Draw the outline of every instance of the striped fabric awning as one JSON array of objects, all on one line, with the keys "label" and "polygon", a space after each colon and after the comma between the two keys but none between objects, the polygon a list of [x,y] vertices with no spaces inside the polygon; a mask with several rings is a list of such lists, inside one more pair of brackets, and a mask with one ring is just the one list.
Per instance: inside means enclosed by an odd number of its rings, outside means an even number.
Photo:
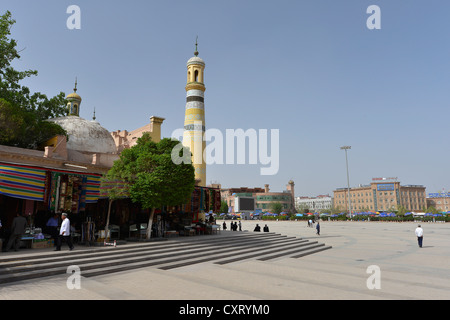
[{"label": "striped fabric awning", "polygon": [[38,201],[44,201],[46,174],[45,170],[32,167],[17,165],[12,165],[0,163],[0,194],[22,199]]},{"label": "striped fabric awning", "polygon": [[118,180],[110,181],[105,179],[101,181],[99,197],[104,199],[110,197],[113,193],[115,197],[121,198],[125,198],[130,197],[128,190],[127,183]]},{"label": "striped fabric awning", "polygon": [[[42,201],[46,201],[46,191],[55,198],[55,191],[51,184],[56,185],[55,178],[59,175],[72,175],[84,177],[85,184],[85,203],[96,203],[100,196],[101,175],[93,174],[86,174],[54,169],[48,169],[22,165],[14,164],[0,163],[0,194],[13,197],[27,200]],[[52,175],[47,182],[47,176],[51,171]]]},{"label": "striped fabric awning", "polygon": [[101,177],[99,176],[95,176],[89,175],[87,176],[86,187],[86,203],[94,203],[98,201],[100,194],[100,189]]}]

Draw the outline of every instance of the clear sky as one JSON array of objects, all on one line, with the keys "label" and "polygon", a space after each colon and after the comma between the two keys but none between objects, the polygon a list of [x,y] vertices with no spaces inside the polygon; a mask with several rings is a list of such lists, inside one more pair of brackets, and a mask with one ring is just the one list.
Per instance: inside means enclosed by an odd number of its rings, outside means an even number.
[{"label": "clear sky", "polygon": [[[295,181],[296,195],[313,196],[332,192],[335,188],[347,186],[345,155],[340,146],[351,145],[348,155],[351,187],[370,183],[373,177],[397,177],[402,184],[426,185],[427,193],[450,189],[449,151],[450,40],[450,3],[442,0],[401,1],[361,0],[279,0],[275,1],[251,0],[199,0],[121,1],[47,0],[35,1],[1,0],[1,13],[10,10],[16,22],[11,35],[18,43],[22,58],[13,65],[19,70],[36,69],[40,74],[22,83],[51,97],[62,91],[68,94],[72,92],[75,77],[78,77],[78,92],[83,98],[80,116],[90,120],[95,106],[97,119],[107,130],[132,130],[146,124],[153,115],[165,118],[161,135],[168,137],[184,124],[186,61],[193,56],[195,38],[199,37],[199,56],[206,62],[205,79],[206,126],[224,131],[228,129],[280,129],[280,166],[277,175],[260,176],[261,165],[213,165],[208,167],[207,182],[220,182],[223,187],[263,187],[267,182],[273,191],[283,191],[291,178]],[[67,7],[74,4],[81,8],[81,30],[67,29]],[[368,30],[366,22],[370,15],[365,12],[371,4],[381,8],[381,30]]]}]

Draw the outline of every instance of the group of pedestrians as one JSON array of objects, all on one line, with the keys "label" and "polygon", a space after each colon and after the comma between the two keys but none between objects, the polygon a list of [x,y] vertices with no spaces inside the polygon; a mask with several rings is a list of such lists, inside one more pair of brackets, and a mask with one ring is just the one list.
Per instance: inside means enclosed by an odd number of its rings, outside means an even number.
[{"label": "group of pedestrians", "polygon": [[[314,219],[309,219],[308,222],[308,227],[314,228],[315,223],[316,223]],[[317,223],[315,227],[316,231],[316,234],[319,235],[320,235],[320,224],[318,220]]]},{"label": "group of pedestrians", "polygon": [[[58,223],[58,218],[56,214],[48,220],[47,225],[52,231],[51,232],[56,241],[56,247],[55,251],[60,251],[61,249],[62,242],[66,242],[70,250],[74,249],[71,237],[71,231],[70,222],[67,213],[62,213],[61,217],[62,221],[59,231],[57,231]],[[20,212],[14,219],[11,228],[11,234],[8,242],[5,251],[10,251],[13,246],[15,251],[18,251],[22,235],[24,234],[27,227],[27,220]],[[423,247],[423,228],[419,225],[415,230],[415,234],[417,238],[419,247]],[[242,231],[242,226],[241,221],[238,222],[230,222],[230,231]],[[316,226],[316,234],[320,236],[320,224],[318,220]],[[313,227],[315,222],[312,220],[308,220],[308,227]],[[254,232],[260,232],[261,228],[257,223]],[[269,232],[269,229],[266,223],[263,229],[264,232]],[[225,220],[223,223],[223,230],[228,230]]]},{"label": "group of pedestrians", "polygon": [[[254,232],[260,232],[261,230],[261,226],[260,228],[259,224],[256,224],[255,229],[254,227]],[[269,232],[269,228],[266,223],[263,229],[264,232]]]},{"label": "group of pedestrians", "polygon": [[[62,213],[61,217],[62,221],[61,225],[58,233],[58,226],[59,222],[58,217],[56,214],[48,220],[47,225],[51,234],[55,241],[56,251],[60,251],[61,249],[62,241],[68,244],[69,250],[73,250],[74,246],[72,242],[71,235],[70,231],[71,231],[70,221],[68,217],[67,213]],[[11,227],[11,233],[7,244],[4,252],[8,252],[14,247],[14,251],[18,251],[20,246],[20,242],[22,237],[25,233],[28,226],[27,220],[22,213],[18,213],[16,217],[13,220]]]},{"label": "group of pedestrians", "polygon": [[[239,231],[242,231],[242,225],[240,220],[238,224],[235,220],[234,224],[233,222],[230,222],[230,230],[233,231],[238,231],[239,228]],[[225,220],[223,223],[223,230],[227,230],[227,226]]]}]

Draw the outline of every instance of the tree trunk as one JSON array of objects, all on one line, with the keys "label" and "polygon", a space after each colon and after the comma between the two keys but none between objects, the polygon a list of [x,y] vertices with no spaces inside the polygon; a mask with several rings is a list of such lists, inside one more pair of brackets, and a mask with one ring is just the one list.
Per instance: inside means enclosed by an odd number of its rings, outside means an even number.
[{"label": "tree trunk", "polygon": [[154,216],[155,208],[152,208],[151,211],[148,223],[146,236],[147,240],[150,240],[151,238],[152,230],[153,218]]},{"label": "tree trunk", "polygon": [[105,241],[108,241],[109,240],[108,235],[109,223],[110,219],[110,215],[112,203],[114,200],[109,199],[109,204],[107,218],[105,229]]}]

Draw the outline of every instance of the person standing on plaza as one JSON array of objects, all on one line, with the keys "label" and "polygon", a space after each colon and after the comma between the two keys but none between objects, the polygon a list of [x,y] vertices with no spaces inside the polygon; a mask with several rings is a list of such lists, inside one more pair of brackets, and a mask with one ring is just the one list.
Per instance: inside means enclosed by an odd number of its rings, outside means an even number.
[{"label": "person standing on plaza", "polygon": [[54,251],[60,251],[61,249],[61,242],[64,240],[68,245],[70,250],[74,250],[74,247],[71,240],[70,229],[70,221],[67,217],[67,213],[62,213],[62,223],[60,229],[60,233],[58,238],[57,247]]},{"label": "person standing on plaza", "polygon": [[319,235],[320,235],[320,226],[319,221],[317,221],[316,230],[317,230],[316,234]]},{"label": "person standing on plaza", "polygon": [[18,251],[21,238],[24,233],[27,226],[27,222],[25,217],[20,213],[18,213],[16,217],[14,219],[11,228],[11,234],[6,248],[5,251],[9,251],[11,248],[14,243],[14,251]]},{"label": "person standing on plaza", "polygon": [[422,225],[418,225],[418,226],[415,230],[415,235],[417,236],[418,242],[419,247],[422,247],[423,241],[423,230],[421,226]]},{"label": "person standing on plaza", "polygon": [[242,231],[242,226],[241,221],[238,222],[239,230],[240,231]]}]

